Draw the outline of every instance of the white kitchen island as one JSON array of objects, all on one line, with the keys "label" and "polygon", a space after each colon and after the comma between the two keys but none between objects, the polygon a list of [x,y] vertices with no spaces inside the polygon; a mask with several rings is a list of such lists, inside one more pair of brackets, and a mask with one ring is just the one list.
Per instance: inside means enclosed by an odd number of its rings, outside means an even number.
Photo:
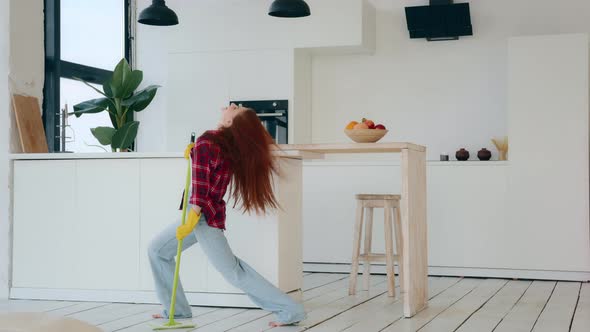
[{"label": "white kitchen island", "polygon": [[[129,302],[156,303],[147,253],[149,242],[161,229],[178,218],[178,209],[186,161],[178,154],[115,153],[111,154],[79,154],[14,155],[14,237],[12,298]],[[402,160],[402,200],[401,204],[404,272],[404,315],[409,318],[427,305],[427,272],[426,175],[425,148],[411,143],[368,143],[364,144],[282,145],[280,155],[280,176],[275,179],[275,191],[282,209],[263,217],[247,216],[236,210],[229,209],[227,237],[234,252],[282,290],[289,293],[300,294],[302,283],[302,194],[303,190],[302,159],[319,159],[326,153],[400,153]],[[188,250],[181,269],[181,278],[191,304],[248,307],[254,306],[244,294],[227,284],[209,263],[198,247]]]},{"label": "white kitchen island", "polygon": [[[157,303],[147,252],[150,241],[162,228],[177,221],[187,165],[180,153],[149,154],[143,153],[110,153],[106,154],[30,154],[14,155],[14,198],[13,277],[10,298],[152,303]],[[229,209],[226,235],[234,252],[280,289],[297,297],[302,285],[301,155],[294,153],[281,159],[280,168],[289,176],[276,179],[275,190],[283,210],[260,218]],[[241,291],[228,284],[207,260],[197,244],[185,252],[181,269],[181,278],[191,305],[256,307]]]}]

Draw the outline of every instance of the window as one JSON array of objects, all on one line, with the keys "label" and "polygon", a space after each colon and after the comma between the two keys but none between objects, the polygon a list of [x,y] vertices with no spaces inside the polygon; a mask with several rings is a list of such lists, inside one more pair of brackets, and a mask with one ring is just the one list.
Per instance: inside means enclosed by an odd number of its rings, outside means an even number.
[{"label": "window", "polygon": [[75,79],[80,78],[91,83],[102,90],[102,85],[111,75],[116,64],[124,57],[130,62],[130,27],[129,12],[130,0],[45,0],[45,49],[46,53],[43,115],[48,144],[50,152],[99,152],[110,151],[110,147],[102,147],[89,130],[98,126],[112,126],[107,112],[87,114],[78,118],[71,116],[64,118],[63,111],[72,112],[75,104],[89,99],[98,98],[98,93]]}]

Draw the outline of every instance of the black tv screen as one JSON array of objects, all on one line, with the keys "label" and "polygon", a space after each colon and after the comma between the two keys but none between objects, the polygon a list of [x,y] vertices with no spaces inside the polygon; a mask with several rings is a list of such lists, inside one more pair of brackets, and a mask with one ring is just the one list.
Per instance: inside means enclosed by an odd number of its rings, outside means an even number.
[{"label": "black tv screen", "polygon": [[426,38],[430,40],[445,39],[456,39],[460,36],[472,35],[472,29],[470,17],[469,3],[462,3],[458,4],[440,5],[406,7],[405,9],[408,29],[410,33],[410,38]]}]

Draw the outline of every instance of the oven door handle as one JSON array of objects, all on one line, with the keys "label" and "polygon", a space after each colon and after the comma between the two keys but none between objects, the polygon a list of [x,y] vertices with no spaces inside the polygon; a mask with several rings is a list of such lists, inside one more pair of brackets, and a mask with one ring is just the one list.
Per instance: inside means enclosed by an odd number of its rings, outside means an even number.
[{"label": "oven door handle", "polygon": [[258,115],[258,117],[277,117],[284,116],[284,114],[280,113],[261,113],[256,115]]}]

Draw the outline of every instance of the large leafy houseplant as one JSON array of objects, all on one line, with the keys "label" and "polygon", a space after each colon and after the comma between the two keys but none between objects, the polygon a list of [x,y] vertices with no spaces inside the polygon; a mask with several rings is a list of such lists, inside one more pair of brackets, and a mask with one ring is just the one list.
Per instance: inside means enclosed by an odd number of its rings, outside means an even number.
[{"label": "large leafy houseplant", "polygon": [[103,92],[88,83],[80,79],[84,83],[105,97],[98,98],[86,101],[75,105],[72,114],[79,117],[85,114],[98,113],[105,111],[109,113],[113,127],[98,127],[90,129],[93,135],[102,145],[110,145],[113,151],[127,151],[132,146],[137,134],[139,125],[139,121],[131,121],[131,112],[139,112],[145,109],[151,102],[155,96],[159,86],[151,85],[139,91],[135,92],[143,80],[143,72],[139,70],[132,70],[126,59],[122,59],[114,69],[112,77],[103,84]]}]

